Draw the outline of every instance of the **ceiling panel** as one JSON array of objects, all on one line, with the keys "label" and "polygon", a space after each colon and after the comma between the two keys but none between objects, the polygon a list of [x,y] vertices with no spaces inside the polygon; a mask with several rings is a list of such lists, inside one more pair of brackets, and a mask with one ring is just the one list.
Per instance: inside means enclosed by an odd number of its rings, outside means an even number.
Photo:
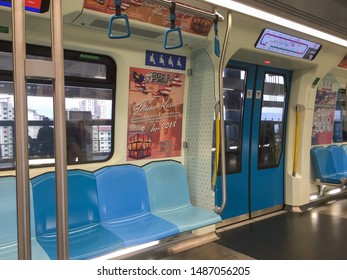
[{"label": "ceiling panel", "polygon": [[299,22],[303,24],[347,40],[347,0],[269,0],[241,0],[237,2],[245,3],[279,16]]}]

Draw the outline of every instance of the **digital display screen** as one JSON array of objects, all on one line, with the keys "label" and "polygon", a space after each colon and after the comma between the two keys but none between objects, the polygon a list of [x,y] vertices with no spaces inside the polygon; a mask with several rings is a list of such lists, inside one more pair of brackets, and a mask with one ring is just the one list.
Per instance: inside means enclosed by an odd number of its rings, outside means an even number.
[{"label": "digital display screen", "polygon": [[[49,10],[50,0],[25,0],[25,8],[28,12],[29,11],[37,13],[44,13],[48,11]],[[12,6],[11,1],[12,0],[0,0],[0,6],[2,6],[11,7]]]},{"label": "digital display screen", "polygon": [[262,32],[255,45],[256,48],[268,51],[290,56],[309,60],[313,60],[316,56],[321,48],[321,44],[320,44],[300,38],[287,34],[281,32],[266,28]]}]

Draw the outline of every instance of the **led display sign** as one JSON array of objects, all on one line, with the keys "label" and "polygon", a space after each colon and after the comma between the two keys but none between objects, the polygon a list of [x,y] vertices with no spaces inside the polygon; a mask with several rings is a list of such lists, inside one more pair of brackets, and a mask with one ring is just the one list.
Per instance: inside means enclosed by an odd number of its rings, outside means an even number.
[{"label": "led display sign", "polygon": [[262,32],[257,41],[255,45],[256,48],[273,52],[281,54],[309,60],[313,60],[316,56],[321,48],[321,45],[317,43],[290,35],[277,31],[266,28]]}]

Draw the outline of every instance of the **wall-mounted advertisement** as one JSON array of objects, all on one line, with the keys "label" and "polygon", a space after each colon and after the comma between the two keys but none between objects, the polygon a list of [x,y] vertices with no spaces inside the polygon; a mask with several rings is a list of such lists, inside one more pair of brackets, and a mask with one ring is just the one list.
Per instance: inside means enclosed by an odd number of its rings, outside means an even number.
[{"label": "wall-mounted advertisement", "polygon": [[337,93],[339,88],[339,84],[335,77],[331,74],[327,74],[318,86],[315,103],[314,118],[312,132],[312,145],[318,145],[331,144],[333,140],[334,123],[336,103]]},{"label": "wall-mounted advertisement", "polygon": [[347,53],[338,65],[338,67],[339,67],[347,69]]},{"label": "wall-mounted advertisement", "polygon": [[[126,14],[130,19],[165,27],[170,27],[170,14],[169,7],[161,5],[151,0],[129,0],[122,2],[121,9],[122,13]],[[182,31],[200,35],[207,36],[213,25],[213,21],[184,11],[180,11],[179,7],[177,7],[176,18],[176,26],[180,27]],[[84,0],[84,8],[108,14],[115,14],[115,0]]]},{"label": "wall-mounted advertisement", "polygon": [[185,74],[157,70],[153,70],[138,68],[130,68],[129,87],[128,119],[127,158],[128,161],[143,159],[155,159],[162,158],[177,157],[181,155],[182,137],[182,123],[184,92]]}]

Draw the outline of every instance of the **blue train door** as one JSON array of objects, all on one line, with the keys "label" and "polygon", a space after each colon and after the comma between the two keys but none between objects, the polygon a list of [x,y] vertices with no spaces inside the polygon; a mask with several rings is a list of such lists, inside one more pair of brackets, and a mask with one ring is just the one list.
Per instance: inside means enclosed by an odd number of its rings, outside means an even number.
[{"label": "blue train door", "polygon": [[[233,61],[230,61],[225,69],[223,77],[224,101],[224,114],[225,128],[227,200],[225,209],[221,215],[225,223],[240,221],[278,210],[282,209],[284,204],[284,155],[286,123],[286,115],[290,81],[291,75],[290,71]],[[216,204],[221,206],[222,196],[222,186],[220,172],[218,172],[216,191]]]}]

